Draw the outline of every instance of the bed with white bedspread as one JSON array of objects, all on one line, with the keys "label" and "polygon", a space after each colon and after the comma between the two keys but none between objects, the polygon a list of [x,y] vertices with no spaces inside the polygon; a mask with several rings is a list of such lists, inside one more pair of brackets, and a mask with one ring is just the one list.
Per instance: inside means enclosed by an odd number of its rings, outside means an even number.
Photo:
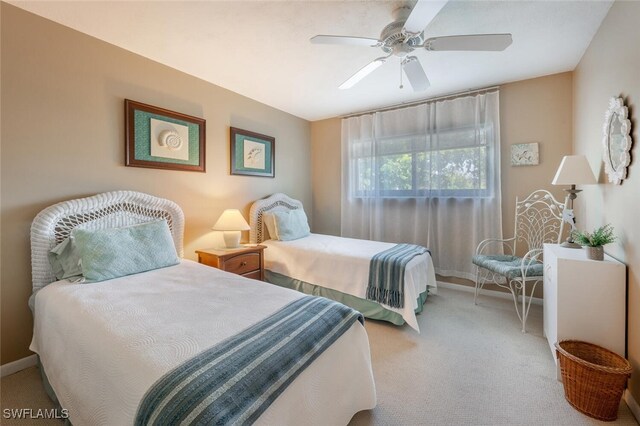
[{"label": "bed with white bedspread", "polygon": [[[31,348],[37,355],[60,405],[67,410],[73,425],[160,424],[140,420],[141,403],[148,399],[151,389],[171,372],[204,353],[223,346],[248,330],[258,327],[296,303],[306,303],[302,294],[225,272],[187,260],[182,260],[176,265],[93,283],[56,281],[46,263],[47,252],[66,237],[73,228],[94,229],[128,225],[163,218],[169,222],[177,253],[182,253],[182,213],[177,205],[169,201],[130,191],[120,191],[62,203],[44,210],[34,221],[32,228],[32,256],[34,283],[34,334]],[[309,357],[306,368],[290,376],[282,375],[272,383],[262,383],[267,388],[276,390],[265,408],[237,423],[276,424],[346,424],[355,413],[375,406],[375,393],[368,340],[362,323],[355,321],[321,353]],[[206,424],[210,421],[196,421],[203,412],[203,402],[197,400],[193,410],[182,413],[188,424]],[[244,368],[231,372],[230,386],[245,372]],[[214,389],[203,401],[212,400],[219,391]],[[261,393],[251,407],[264,403]],[[287,325],[290,315],[277,321]],[[251,335],[245,346],[250,347],[255,338]],[[233,362],[243,357],[233,351]],[[203,383],[211,379],[207,375],[201,375]],[[309,298],[311,304],[325,299]]]},{"label": "bed with white bedspread", "polygon": [[404,303],[402,307],[394,307],[367,299],[367,288],[372,257],[394,248],[397,244],[310,233],[307,237],[286,241],[271,239],[263,217],[268,212],[303,209],[302,203],[281,193],[277,193],[253,203],[250,213],[250,242],[268,246],[264,252],[265,262],[265,276],[267,281],[288,288],[293,288],[306,293],[320,295],[337,300],[362,312],[366,317],[388,321],[398,325],[405,323],[419,332],[416,314],[422,311],[428,292],[434,293],[437,289],[436,278],[431,256],[429,252],[415,256],[406,265],[402,286]]}]

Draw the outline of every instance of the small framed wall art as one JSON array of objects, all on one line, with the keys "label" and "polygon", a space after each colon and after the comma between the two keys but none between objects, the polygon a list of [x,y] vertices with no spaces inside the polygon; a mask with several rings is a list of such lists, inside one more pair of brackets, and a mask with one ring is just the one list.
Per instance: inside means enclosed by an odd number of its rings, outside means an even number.
[{"label": "small framed wall art", "polygon": [[125,99],[125,166],[175,170],[205,172],[205,130],[206,121],[203,119]]},{"label": "small framed wall art", "polygon": [[520,166],[539,165],[539,154],[538,143],[527,143],[523,144],[511,144],[511,166]]},{"label": "small framed wall art", "polygon": [[230,164],[231,174],[236,175],[243,175],[267,177],[275,177],[275,139],[272,137],[232,127],[230,129]]}]

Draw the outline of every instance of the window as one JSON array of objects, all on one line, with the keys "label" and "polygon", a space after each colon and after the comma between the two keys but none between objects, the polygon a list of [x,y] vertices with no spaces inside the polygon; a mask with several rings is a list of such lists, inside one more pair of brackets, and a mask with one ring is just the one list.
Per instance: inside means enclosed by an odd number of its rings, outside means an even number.
[{"label": "window", "polygon": [[475,280],[475,271],[468,259],[468,254],[474,252],[479,241],[489,238],[502,238],[500,162],[500,126],[499,90],[491,90],[383,110],[344,118],[341,127],[342,192],[341,197],[341,236],[383,241],[419,244],[434,250],[433,262],[437,274]]},{"label": "window", "polygon": [[491,196],[488,183],[488,157],[492,155],[486,141],[491,138],[492,126],[478,128],[466,128],[441,131],[437,135],[409,135],[372,140],[358,141],[353,144],[352,167],[355,179],[355,192],[357,197],[379,196],[388,197],[484,197]]}]

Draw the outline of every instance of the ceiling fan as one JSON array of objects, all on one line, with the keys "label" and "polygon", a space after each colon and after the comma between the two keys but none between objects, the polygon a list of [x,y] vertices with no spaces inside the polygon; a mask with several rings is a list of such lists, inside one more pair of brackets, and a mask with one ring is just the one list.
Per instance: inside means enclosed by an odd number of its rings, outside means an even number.
[{"label": "ceiling fan", "polygon": [[349,89],[386,62],[390,57],[395,56],[401,59],[401,67],[404,71],[414,91],[425,91],[430,84],[424,70],[417,57],[409,54],[415,50],[422,49],[429,51],[504,51],[512,42],[512,35],[508,33],[504,34],[485,34],[463,35],[436,37],[424,39],[424,30],[449,0],[418,0],[413,9],[407,6],[400,7],[394,11],[394,21],[385,27],[382,31],[379,39],[361,37],[326,35],[316,35],[310,39],[311,43],[318,44],[351,45],[379,47],[388,55],[376,59],[366,65],[339,86],[340,89]]}]

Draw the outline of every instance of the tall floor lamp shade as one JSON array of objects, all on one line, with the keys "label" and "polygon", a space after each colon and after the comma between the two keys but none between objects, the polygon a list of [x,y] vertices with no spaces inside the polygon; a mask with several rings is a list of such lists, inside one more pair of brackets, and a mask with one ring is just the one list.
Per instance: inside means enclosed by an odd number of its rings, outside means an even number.
[{"label": "tall floor lamp shade", "polygon": [[227,209],[222,213],[212,230],[223,231],[224,240],[227,248],[235,248],[239,246],[241,231],[248,230],[251,228],[250,227],[238,209]]},{"label": "tall floor lamp shade", "polygon": [[[563,220],[567,221],[571,226],[571,231],[575,230],[575,216],[573,210],[573,203],[577,195],[582,190],[576,189],[576,185],[593,184],[597,183],[596,179],[585,155],[571,155],[563,158],[561,163],[552,182],[553,185],[568,185],[571,187],[565,190],[567,194],[565,200],[565,206],[563,214]],[[572,232],[571,232],[562,246],[572,248],[580,248],[579,244],[573,243]]]}]

